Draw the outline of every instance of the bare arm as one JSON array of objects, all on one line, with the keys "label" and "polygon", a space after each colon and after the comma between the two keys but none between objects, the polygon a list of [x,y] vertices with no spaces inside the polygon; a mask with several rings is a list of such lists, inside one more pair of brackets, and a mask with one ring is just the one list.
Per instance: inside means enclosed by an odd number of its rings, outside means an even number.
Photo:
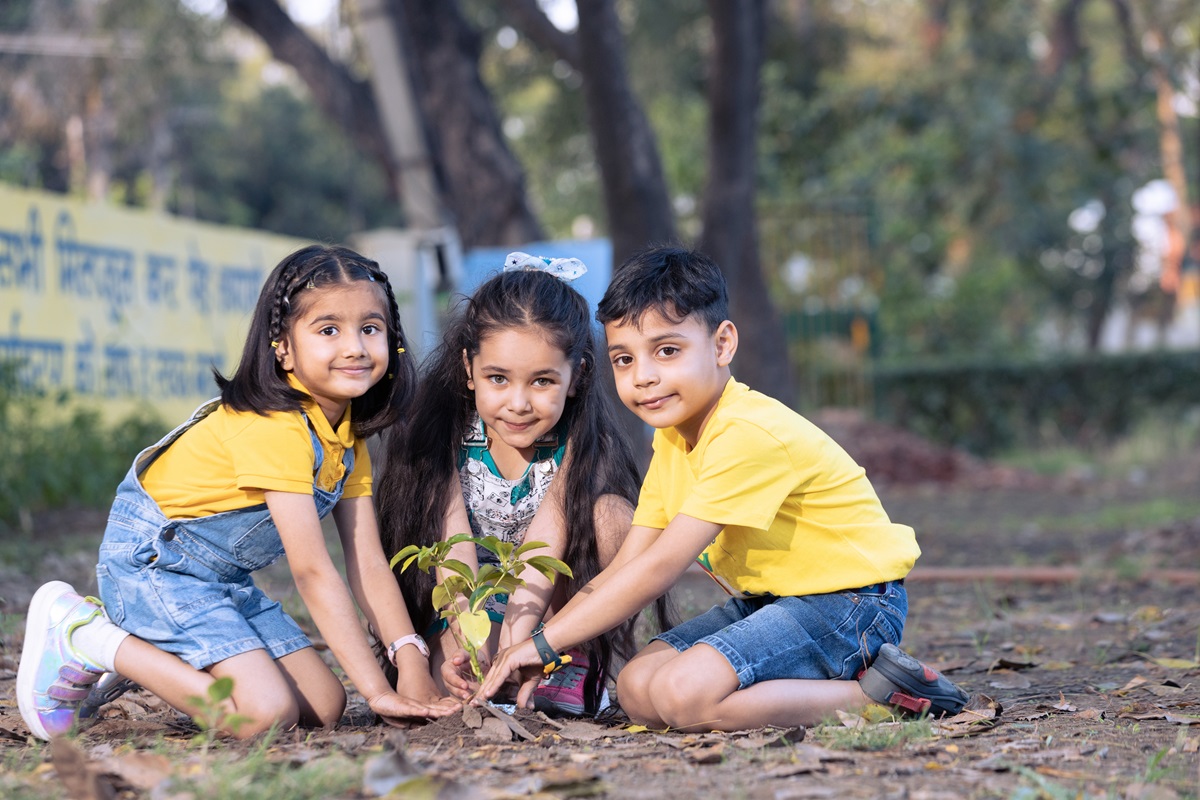
[{"label": "bare arm", "polygon": [[[719,533],[723,526],[680,514],[656,537],[653,530],[634,527],[626,541],[630,553],[602,573],[604,579],[585,597],[568,605],[547,624],[543,632],[549,645],[559,652],[603,633],[631,617],[669,589],[690,564]],[[540,665],[541,661],[532,642],[527,640],[499,654],[480,689],[480,697],[490,697],[511,674],[523,667]]]},{"label": "bare arm", "polygon": [[[416,632],[394,575],[391,570],[381,544],[373,504],[370,497],[345,498],[335,506],[333,512],[346,559],[346,571],[351,591],[363,612],[385,645]],[[397,691],[431,703],[440,697],[432,678],[428,659],[415,646],[405,646],[395,653],[398,672]]]},{"label": "bare arm", "polygon": [[[529,567],[520,575],[526,584],[510,594],[498,646],[503,649],[527,638],[545,615],[554,592],[554,582],[535,569]],[[567,541],[564,501],[566,470],[565,466],[555,477],[524,535],[523,542],[543,541],[548,547],[530,551],[528,555],[547,555],[561,560],[565,554]]]},{"label": "bare arm", "polygon": [[[363,631],[351,594],[329,555],[315,505],[310,495],[267,490],[265,499],[282,539],[296,586],[317,627],[345,672],[376,712],[389,716],[439,716],[447,712],[422,702],[416,702],[399,697],[388,684]],[[385,595],[388,583],[399,600],[399,590],[389,571],[383,572],[388,578],[381,589],[377,576],[366,564],[370,559],[361,535],[343,534],[343,542],[350,538],[352,551],[347,552],[348,571],[361,596],[378,590]],[[386,620],[388,631],[395,631],[408,624],[403,602],[398,602],[404,623]],[[377,532],[372,524],[369,532],[375,541],[374,550],[385,569]],[[370,602],[372,615],[389,606],[387,600]],[[346,521],[358,520],[360,515],[356,510]],[[366,507],[370,510],[370,500],[365,498]]]}]

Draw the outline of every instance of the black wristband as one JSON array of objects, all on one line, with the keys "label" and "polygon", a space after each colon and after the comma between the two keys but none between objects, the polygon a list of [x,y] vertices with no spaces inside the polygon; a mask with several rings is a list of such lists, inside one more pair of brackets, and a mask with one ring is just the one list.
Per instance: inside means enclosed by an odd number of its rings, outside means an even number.
[{"label": "black wristband", "polygon": [[550,674],[569,662],[570,658],[561,656],[549,645],[544,635],[544,623],[540,623],[532,632],[532,640],[543,663],[543,670],[546,674]]}]

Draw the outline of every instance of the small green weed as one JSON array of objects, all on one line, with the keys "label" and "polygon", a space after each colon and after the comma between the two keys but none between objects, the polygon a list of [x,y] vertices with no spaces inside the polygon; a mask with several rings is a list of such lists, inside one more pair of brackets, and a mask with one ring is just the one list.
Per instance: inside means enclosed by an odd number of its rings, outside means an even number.
[{"label": "small green weed", "polygon": [[862,751],[880,751],[900,748],[912,742],[924,741],[933,738],[931,721],[927,718],[910,720],[869,723],[857,728],[847,727],[835,721],[809,731],[812,738],[830,749]]},{"label": "small green weed", "polygon": [[267,747],[273,742],[268,738],[250,754],[233,756],[228,760],[214,758],[203,773],[189,773],[186,777],[172,779],[170,795],[229,800],[322,800],[326,798],[354,796],[361,787],[362,764],[337,751],[297,766],[290,761],[270,758]]},{"label": "small green weed", "polygon": [[236,732],[240,726],[248,722],[250,718],[236,713],[230,714],[225,710],[226,702],[233,696],[234,682],[230,676],[223,676],[210,684],[204,697],[195,695],[188,697],[188,701],[197,709],[192,715],[193,720],[203,731],[198,737],[202,743],[202,754],[206,759],[210,746],[219,732],[225,730]]}]

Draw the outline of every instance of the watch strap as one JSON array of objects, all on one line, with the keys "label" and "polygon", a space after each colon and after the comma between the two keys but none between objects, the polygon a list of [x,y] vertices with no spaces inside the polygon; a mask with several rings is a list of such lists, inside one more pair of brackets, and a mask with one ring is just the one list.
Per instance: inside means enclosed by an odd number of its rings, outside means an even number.
[{"label": "watch strap", "polygon": [[418,634],[414,633],[401,637],[390,644],[387,649],[387,655],[390,662],[395,666],[396,664],[396,654],[401,648],[407,645],[413,645],[423,656],[428,657],[430,652],[428,646],[423,638]]},{"label": "watch strap", "polygon": [[543,673],[549,675],[572,661],[572,657],[568,655],[561,655],[549,645],[544,635],[544,623],[540,623],[532,632],[532,640],[539,656],[543,663]]}]

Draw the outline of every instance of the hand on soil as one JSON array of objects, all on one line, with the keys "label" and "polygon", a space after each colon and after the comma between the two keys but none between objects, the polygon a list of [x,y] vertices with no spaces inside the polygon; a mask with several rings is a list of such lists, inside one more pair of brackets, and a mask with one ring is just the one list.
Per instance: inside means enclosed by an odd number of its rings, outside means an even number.
[{"label": "hand on soil", "polygon": [[434,702],[423,702],[391,692],[388,692],[366,699],[371,710],[383,717],[398,718],[438,718],[453,713],[461,708],[461,703],[453,698],[441,698]]}]

